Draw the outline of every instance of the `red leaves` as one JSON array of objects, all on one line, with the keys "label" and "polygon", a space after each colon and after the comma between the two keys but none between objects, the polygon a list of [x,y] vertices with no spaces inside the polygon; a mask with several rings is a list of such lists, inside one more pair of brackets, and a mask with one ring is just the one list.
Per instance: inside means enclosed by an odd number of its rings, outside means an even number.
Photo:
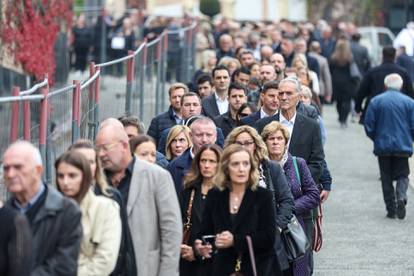
[{"label": "red leaves", "polygon": [[[0,35],[3,41],[9,48],[14,55],[17,62],[20,62],[26,72],[33,75],[39,80],[44,78],[45,73],[48,73],[49,79],[52,82],[55,71],[55,55],[54,48],[57,36],[63,23],[66,27],[70,29],[72,17],[72,0],[45,0],[41,1],[23,0],[16,0],[11,2],[6,8],[5,24],[0,24]],[[33,7],[33,2],[37,4]]]}]

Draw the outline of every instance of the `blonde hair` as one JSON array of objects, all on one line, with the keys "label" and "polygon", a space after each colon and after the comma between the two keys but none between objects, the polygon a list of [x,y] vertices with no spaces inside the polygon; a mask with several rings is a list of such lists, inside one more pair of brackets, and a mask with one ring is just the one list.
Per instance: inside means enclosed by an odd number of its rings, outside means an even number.
[{"label": "blonde hair", "polygon": [[259,163],[263,160],[268,158],[268,151],[266,145],[261,137],[258,133],[253,127],[247,126],[241,126],[234,128],[228,135],[225,141],[225,143],[224,148],[225,148],[233,144],[235,144],[237,136],[241,134],[242,133],[248,133],[253,139],[256,146],[256,148],[254,154],[254,158],[257,163]]},{"label": "blonde hair", "polygon": [[230,57],[226,56],[222,58],[221,57],[219,64],[218,62],[218,66],[220,66],[222,65],[226,67],[227,68],[229,68],[229,66],[231,63],[235,63],[237,68],[237,69],[241,68],[241,64],[240,64],[239,60],[238,60],[235,58]]},{"label": "blonde hair", "polygon": [[165,150],[166,154],[166,158],[167,160],[171,160],[174,158],[172,153],[171,146],[171,145],[173,141],[180,133],[184,133],[190,148],[192,145],[192,141],[190,137],[190,128],[184,125],[174,125],[170,130],[167,137],[167,141]]},{"label": "blonde hair", "polygon": [[189,91],[189,90],[188,86],[183,83],[178,82],[176,83],[171,84],[171,85],[168,91],[170,97],[171,95],[171,93],[176,90],[181,88],[184,89],[184,93],[188,93]]},{"label": "blonde hair", "polygon": [[[304,67],[308,68],[308,65],[307,60],[305,55],[300,53],[296,53],[298,54],[295,54],[293,59],[292,62],[292,66],[293,68]],[[300,63],[301,61],[301,65],[299,65],[299,66],[295,63],[299,61]]]},{"label": "blonde hair", "polygon": [[250,154],[249,151],[240,145],[232,144],[225,148],[221,157],[217,173],[213,180],[213,182],[218,189],[222,191],[227,188],[231,191],[231,181],[228,169],[231,155],[238,152],[245,152],[249,154],[249,159],[251,167],[250,169],[249,178],[247,182],[247,187],[254,191],[256,190],[258,185],[259,179],[258,164]]},{"label": "blonde hair", "polygon": [[344,65],[351,62],[353,58],[352,52],[351,49],[350,44],[347,40],[343,39],[339,39],[337,42],[333,54],[332,52],[331,60],[340,65]]},{"label": "blonde hair", "polygon": [[209,69],[208,63],[211,56],[216,56],[215,50],[207,49],[202,52],[201,67],[206,70]]},{"label": "blonde hair", "polygon": [[96,148],[91,140],[85,139],[79,139],[67,149],[69,150],[67,151],[72,150],[76,151],[78,149],[90,149],[94,150],[96,156],[95,160],[96,164],[95,183],[100,189],[103,194],[109,197],[113,194],[107,191],[111,188],[108,183],[105,176],[103,167],[100,159],[97,152]]},{"label": "blonde hair", "polygon": [[288,129],[280,123],[276,121],[273,121],[265,126],[261,134],[261,137],[262,135],[264,141],[266,142],[270,135],[275,133],[280,130],[285,140],[286,146],[290,138],[290,135]]}]

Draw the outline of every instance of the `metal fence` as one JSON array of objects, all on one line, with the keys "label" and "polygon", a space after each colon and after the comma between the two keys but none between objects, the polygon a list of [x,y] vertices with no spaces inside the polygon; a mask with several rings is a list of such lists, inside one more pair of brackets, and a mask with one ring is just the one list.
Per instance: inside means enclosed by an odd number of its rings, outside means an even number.
[{"label": "metal fence", "polygon": [[118,117],[124,115],[130,115],[137,116],[147,126],[153,117],[167,109],[169,103],[167,90],[168,84],[176,81],[189,82],[194,72],[195,40],[196,23],[192,25],[175,31],[165,31],[156,39],[150,42],[144,41],[136,51],[130,51],[128,55],[119,59],[99,64],[90,63],[89,77],[82,81],[75,80],[72,84],[55,90],[49,89],[47,76],[43,81],[27,90],[20,92],[20,87],[14,87],[12,97],[0,97],[0,122],[3,126],[0,136],[0,151],[1,157],[9,144],[19,139],[29,140],[40,148],[45,168],[44,181],[50,184],[54,184],[54,175],[53,166],[54,160],[79,138],[86,138],[94,140],[99,126],[99,122],[109,117]]}]

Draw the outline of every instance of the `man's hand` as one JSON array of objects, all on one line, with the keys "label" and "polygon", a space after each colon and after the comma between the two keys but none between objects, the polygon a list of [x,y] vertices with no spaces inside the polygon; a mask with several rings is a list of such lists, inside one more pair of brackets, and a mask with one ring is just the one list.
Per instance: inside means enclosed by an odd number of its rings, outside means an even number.
[{"label": "man's hand", "polygon": [[321,203],[323,203],[328,199],[330,191],[326,190],[322,190],[321,194],[320,192],[320,197]]}]

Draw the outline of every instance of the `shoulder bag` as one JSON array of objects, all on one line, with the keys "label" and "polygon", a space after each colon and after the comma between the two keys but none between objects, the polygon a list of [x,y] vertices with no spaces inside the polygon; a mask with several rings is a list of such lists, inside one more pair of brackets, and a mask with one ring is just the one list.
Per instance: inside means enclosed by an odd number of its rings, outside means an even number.
[{"label": "shoulder bag", "polygon": [[[285,248],[288,259],[290,262],[294,262],[304,256],[306,252],[309,248],[310,244],[304,231],[301,225],[294,214],[288,223],[286,228],[282,230],[281,237],[283,243]],[[296,176],[300,184],[301,181],[296,159],[296,157],[293,157],[293,163],[295,168]]]},{"label": "shoulder bag", "polygon": [[193,189],[190,196],[190,199],[187,211],[187,215],[186,222],[183,227],[183,237],[182,244],[188,244],[190,236],[191,225],[192,225],[191,221],[192,209],[195,191],[195,189]]},{"label": "shoulder bag", "polygon": [[[257,276],[257,272],[255,259],[253,246],[252,241],[250,236],[246,236],[247,244],[248,244],[248,248],[250,259],[252,269],[253,273],[253,276]],[[241,270],[241,253],[236,260],[235,270],[236,271],[229,275],[232,276],[242,276],[244,275],[240,272]]]}]

